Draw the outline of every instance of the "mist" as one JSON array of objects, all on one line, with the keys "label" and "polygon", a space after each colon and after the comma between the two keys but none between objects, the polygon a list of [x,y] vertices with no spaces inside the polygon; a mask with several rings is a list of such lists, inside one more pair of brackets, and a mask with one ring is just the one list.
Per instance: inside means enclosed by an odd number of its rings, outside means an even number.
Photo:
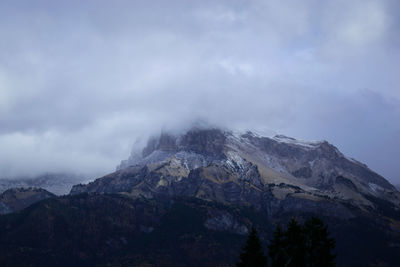
[{"label": "mist", "polygon": [[327,140],[336,146],[346,155],[362,162],[394,183],[400,183],[400,167],[397,162],[400,155],[400,77],[398,73],[400,58],[400,4],[395,0],[317,1],[229,1],[74,1],[0,1],[0,177],[30,176],[47,172],[71,172],[94,176],[112,172],[120,161],[128,157],[132,148],[163,129],[178,131],[199,120],[234,130],[250,130],[279,133],[305,140]]}]

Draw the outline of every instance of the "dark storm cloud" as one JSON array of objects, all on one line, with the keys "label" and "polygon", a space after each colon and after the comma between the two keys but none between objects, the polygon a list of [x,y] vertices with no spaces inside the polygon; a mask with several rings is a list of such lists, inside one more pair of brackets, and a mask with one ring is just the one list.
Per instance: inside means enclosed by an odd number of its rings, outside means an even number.
[{"label": "dark storm cloud", "polygon": [[395,161],[400,150],[399,104],[400,98],[398,67],[400,61],[399,4],[395,1],[362,0],[350,1],[238,1],[1,1],[0,6],[0,170],[3,176],[38,173],[46,171],[109,172],[126,156],[135,140],[162,129],[179,129],[199,118],[211,123],[237,129],[271,130],[305,139],[326,139],[338,146],[345,154],[364,162],[393,181],[400,181],[400,170]]}]

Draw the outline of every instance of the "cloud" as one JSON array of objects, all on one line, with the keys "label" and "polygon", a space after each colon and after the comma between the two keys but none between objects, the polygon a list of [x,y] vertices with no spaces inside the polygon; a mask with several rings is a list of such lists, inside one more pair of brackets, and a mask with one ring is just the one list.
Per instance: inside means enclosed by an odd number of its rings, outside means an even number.
[{"label": "cloud", "polygon": [[346,153],[357,158],[394,181],[400,182],[399,169],[392,159],[398,157],[394,144],[399,132],[395,120],[399,121],[400,81],[397,71],[400,60],[398,5],[396,1],[359,0],[353,1],[238,1],[115,1],[111,4],[107,1],[78,1],[58,2],[41,0],[37,1],[3,1],[0,5],[0,33],[4,41],[0,43],[0,171],[3,176],[14,176],[58,170],[91,173],[105,173],[113,170],[120,160],[126,158],[136,139],[142,138],[163,128],[180,129],[197,119],[232,128],[270,129],[304,139],[327,139],[339,147]]}]

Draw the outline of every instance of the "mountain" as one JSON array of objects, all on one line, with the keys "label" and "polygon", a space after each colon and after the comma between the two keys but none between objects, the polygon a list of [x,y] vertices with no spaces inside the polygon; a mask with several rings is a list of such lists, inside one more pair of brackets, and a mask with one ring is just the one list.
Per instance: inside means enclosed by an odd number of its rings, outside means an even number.
[{"label": "mountain", "polygon": [[373,199],[381,199],[396,207],[400,207],[400,193],[389,182],[360,162],[346,157],[334,146],[325,141],[313,142],[300,141],[280,135],[273,137],[263,137],[250,132],[238,134],[218,129],[192,129],[184,134],[176,136],[164,133],[158,137],[150,139],[142,153],[122,162],[117,171],[86,185],[76,185],[71,189],[71,194],[86,192],[109,193],[123,193],[134,197],[143,196],[149,198],[155,195],[187,196],[226,203],[254,205],[274,213],[273,202],[300,200],[296,203],[318,203],[323,213],[327,211],[326,206],[331,206],[342,215],[349,214],[341,204],[351,204],[361,208],[378,208]]},{"label": "mountain", "polygon": [[12,188],[30,188],[28,187],[42,188],[57,195],[61,195],[68,194],[74,184],[87,181],[89,180],[83,176],[79,175],[63,173],[46,173],[32,177],[28,177],[4,178],[0,178],[0,193]]},{"label": "mountain", "polygon": [[4,192],[0,195],[0,214],[5,214],[14,212],[19,211],[35,203],[48,198],[55,197],[55,195],[43,189],[39,188],[12,188],[14,189],[9,189]]},{"label": "mountain", "polygon": [[400,261],[400,194],[389,182],[360,162],[346,157],[334,146],[325,141],[311,142],[301,141],[285,136],[264,137],[251,132],[239,133],[213,128],[194,128],[181,134],[164,134],[150,139],[146,147],[139,154],[135,153],[128,159],[122,162],[116,171],[87,184],[79,184],[72,187],[70,195],[46,199],[16,213],[0,216],[0,250],[5,252],[0,255],[0,264],[5,266],[26,265],[41,266],[46,264],[63,266],[78,265],[181,266],[234,266],[250,229],[256,227],[266,248],[276,226],[285,224],[294,217],[301,222],[312,216],[318,216],[326,223],[337,244],[337,266],[397,266]]}]

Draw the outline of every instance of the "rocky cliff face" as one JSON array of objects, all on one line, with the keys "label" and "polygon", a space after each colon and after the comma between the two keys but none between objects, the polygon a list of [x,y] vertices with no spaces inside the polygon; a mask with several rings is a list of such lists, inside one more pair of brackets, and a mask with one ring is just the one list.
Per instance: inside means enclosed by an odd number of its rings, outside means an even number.
[{"label": "rocky cliff face", "polygon": [[345,206],[350,204],[362,209],[375,209],[379,206],[373,200],[380,199],[396,208],[400,207],[400,194],[388,181],[368,168],[366,165],[344,156],[337,148],[325,141],[315,142],[306,142],[283,136],[265,137],[249,132],[239,134],[217,129],[193,129],[181,135],[176,136],[163,133],[159,137],[150,139],[142,153],[122,162],[117,171],[86,185],[75,185],[70,194],[87,192],[98,193],[121,193],[135,197],[152,198],[156,195],[194,197],[226,203],[254,206],[269,212],[272,217],[283,209],[290,210],[317,211],[334,215],[348,217],[353,215]]}]

